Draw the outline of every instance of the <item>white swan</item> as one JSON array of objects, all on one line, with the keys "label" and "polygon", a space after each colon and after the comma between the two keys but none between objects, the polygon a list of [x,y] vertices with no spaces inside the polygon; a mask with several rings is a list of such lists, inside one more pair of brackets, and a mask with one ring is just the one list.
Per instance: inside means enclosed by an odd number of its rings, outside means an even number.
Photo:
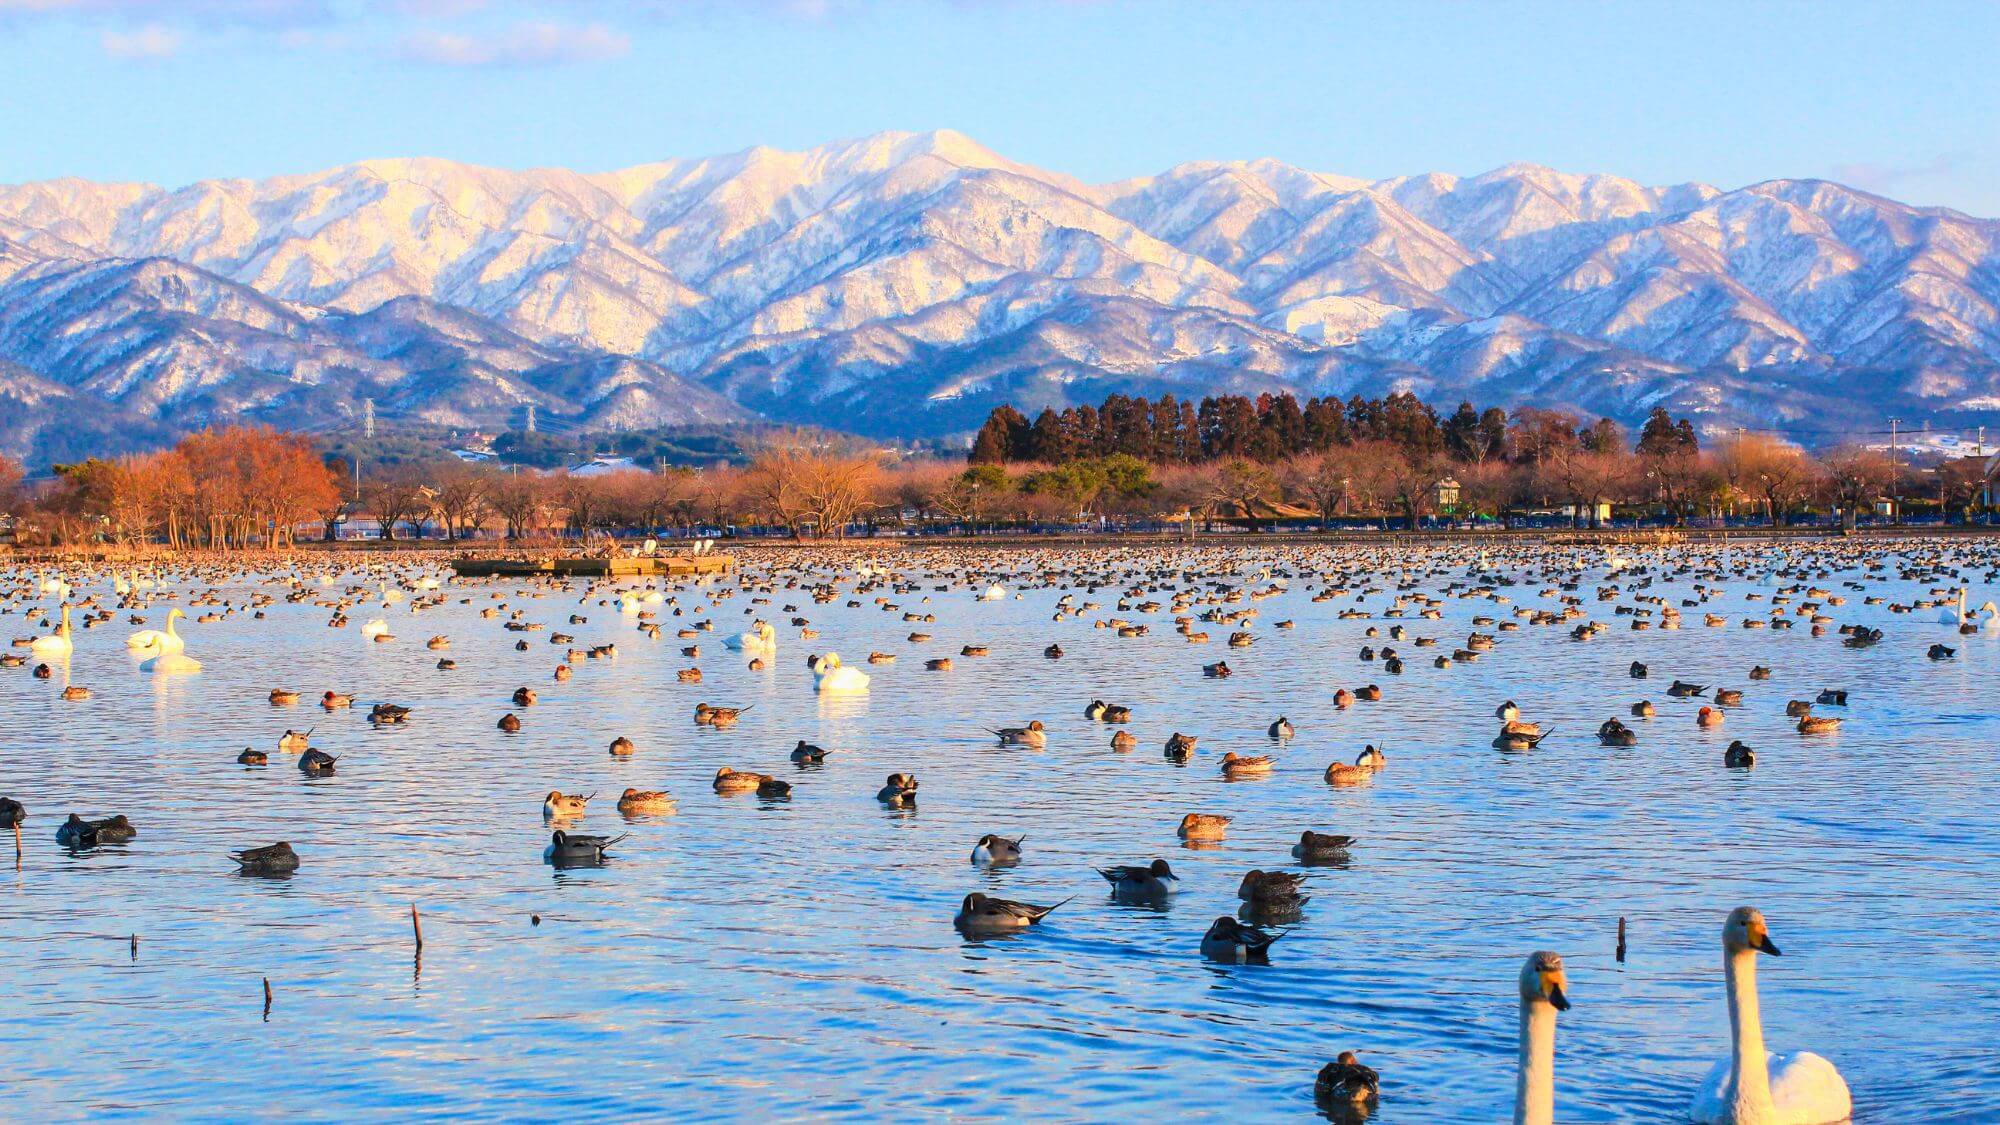
[{"label": "white swan", "polygon": [[1006,589],[996,582],[987,588],[980,595],[978,600],[987,601],[1004,599],[1007,593]]},{"label": "white swan", "polygon": [[753,654],[776,654],[775,629],[765,621],[757,620],[750,631],[726,638],[724,643],[726,648]]},{"label": "white swan", "polygon": [[399,591],[390,589],[385,582],[378,583],[382,604],[390,604],[402,601],[405,596]]},{"label": "white swan", "polygon": [[128,637],[127,644],[129,650],[144,656],[152,656],[185,650],[185,641],[175,631],[175,621],[186,616],[183,610],[175,608],[169,611],[165,631],[154,629],[141,630]]},{"label": "white swan", "polygon": [[1967,622],[1967,604],[1968,590],[1964,586],[1957,590],[1957,599],[1955,607],[1950,604],[1939,610],[1937,619],[1939,623],[1950,625],[1961,625]]},{"label": "white swan", "polygon": [[620,594],[619,599],[620,610],[623,615],[638,615],[642,610],[642,602],[638,595],[632,592],[628,591]]},{"label": "white swan", "polygon": [[1759,951],[1778,957],[1780,950],[1770,941],[1764,917],[1755,908],[1739,907],[1730,913],[1723,929],[1724,960],[1732,1030],[1732,1056],[1715,1064],[1696,1093],[1690,1112],[1696,1125],[1827,1125],[1848,1120],[1853,1110],[1849,1090],[1831,1061],[1806,1051],[1781,1056],[1765,1050],[1755,977],[1755,958]]},{"label": "white swan", "polygon": [[867,692],[871,677],[855,668],[844,665],[837,653],[830,652],[814,659],[811,666],[816,679],[816,690],[822,693],[853,694]]},{"label": "white swan", "polygon": [[66,599],[71,591],[70,585],[58,574],[53,577],[40,578],[38,584],[39,592],[57,594]]},{"label": "white swan", "polygon": [[131,593],[134,587],[129,579],[114,572],[114,579],[113,586],[115,594],[124,595]]},{"label": "white swan", "polygon": [[1989,632],[2000,631],[2000,606],[1993,601],[1989,600],[1981,606],[1978,612],[1985,615],[1978,623],[1981,630]]},{"label": "white swan", "polygon": [[70,606],[65,602],[61,607],[60,623],[53,634],[36,638],[31,642],[30,651],[35,657],[45,660],[66,660],[73,652],[70,621]]},{"label": "white swan", "polygon": [[1519,1053],[1514,1125],[1552,1125],[1554,1118],[1554,1094],[1553,1071],[1557,1013],[1570,1007],[1566,994],[1566,977],[1560,955],[1544,950],[1529,955],[1519,975]]},{"label": "white swan", "polygon": [[365,623],[361,628],[361,635],[365,638],[372,639],[378,636],[387,635],[391,632],[384,618],[376,618]]}]

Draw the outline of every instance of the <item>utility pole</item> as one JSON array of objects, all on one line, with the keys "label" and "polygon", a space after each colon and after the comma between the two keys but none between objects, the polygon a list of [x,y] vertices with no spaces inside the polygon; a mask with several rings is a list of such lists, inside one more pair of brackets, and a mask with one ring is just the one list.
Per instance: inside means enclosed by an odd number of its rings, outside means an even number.
[{"label": "utility pole", "polygon": [[1897,443],[1899,419],[1891,418],[1891,442],[1890,442],[1892,522],[1898,524],[1902,523],[1902,510],[1900,500],[1900,470],[1897,455]]}]

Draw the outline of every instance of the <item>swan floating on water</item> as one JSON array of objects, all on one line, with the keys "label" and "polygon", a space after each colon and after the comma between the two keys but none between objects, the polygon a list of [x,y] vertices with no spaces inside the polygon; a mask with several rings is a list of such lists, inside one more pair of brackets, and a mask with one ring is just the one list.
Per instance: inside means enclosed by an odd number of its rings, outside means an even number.
[{"label": "swan floating on water", "polygon": [[364,624],[360,631],[364,638],[372,639],[379,636],[387,635],[391,632],[384,618],[376,618]]},{"label": "swan floating on water", "polygon": [[868,690],[870,677],[858,669],[843,664],[838,654],[830,652],[813,660],[811,666],[816,679],[816,690],[824,694],[848,694],[863,693]]},{"label": "swan floating on water", "polygon": [[752,630],[726,638],[724,642],[726,648],[752,654],[776,654],[775,629],[769,623],[759,620],[754,622]]},{"label": "swan floating on water", "polygon": [[128,649],[143,656],[156,656],[171,652],[182,652],[186,643],[175,631],[175,621],[186,616],[183,610],[175,608],[169,611],[165,630],[149,629],[133,633],[127,640]]},{"label": "swan floating on water", "polygon": [[1000,600],[1006,598],[1007,590],[1001,585],[995,582],[979,594],[978,600],[985,601]]},{"label": "swan floating on water", "polygon": [[1780,957],[1780,950],[1770,941],[1765,920],[1756,908],[1740,907],[1730,913],[1722,931],[1732,1035],[1732,1056],[1715,1064],[1697,1091],[1689,1113],[1696,1125],[1831,1125],[1849,1119],[1853,1108],[1848,1087],[1831,1061],[1810,1052],[1776,1054],[1765,1050],[1754,965],[1759,952]]},{"label": "swan floating on water", "polygon": [[60,621],[54,633],[34,639],[30,646],[31,653],[38,659],[59,661],[68,659],[73,651],[73,642],[71,638],[70,606],[65,602],[61,607]]}]

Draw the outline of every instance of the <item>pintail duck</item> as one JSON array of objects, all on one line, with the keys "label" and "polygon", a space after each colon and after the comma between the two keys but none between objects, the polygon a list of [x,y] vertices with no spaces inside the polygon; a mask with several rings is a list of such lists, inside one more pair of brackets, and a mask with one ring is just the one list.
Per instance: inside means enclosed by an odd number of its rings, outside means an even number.
[{"label": "pintail duck", "polygon": [[1249,757],[1240,756],[1231,751],[1226,753],[1220,763],[1221,772],[1228,777],[1237,777],[1261,775],[1271,773],[1275,765],[1275,759],[1269,755]]},{"label": "pintail duck", "polygon": [[1240,922],[1233,917],[1220,916],[1212,924],[1202,939],[1201,950],[1204,956],[1219,962],[1239,964],[1269,964],[1269,947],[1283,934],[1273,933]]},{"label": "pintail duck", "polygon": [[989,731],[997,737],[1001,745],[1019,745],[1040,748],[1046,745],[1046,735],[1043,723],[1039,720],[1033,720],[1026,727],[993,729]]},{"label": "pintail duck", "polygon": [[1084,710],[1084,716],[1090,720],[1098,720],[1102,718],[1107,706],[1101,699],[1094,699]]},{"label": "pintail duck", "polygon": [[790,761],[804,765],[818,765],[824,763],[828,751],[818,746],[799,740],[790,755]]},{"label": "pintail duck", "polygon": [[336,771],[337,757],[309,747],[299,758],[298,767],[302,773],[312,776],[333,775]]},{"label": "pintail duck", "polygon": [[563,818],[580,816],[585,813],[588,802],[594,798],[595,794],[585,795],[564,794],[557,790],[551,790],[545,799],[542,812],[545,818]]},{"label": "pintail duck", "polygon": [[250,875],[283,875],[296,871],[300,865],[299,857],[288,842],[281,842],[230,853],[230,858],[239,864],[240,873]]},{"label": "pintail duck", "polygon": [[913,774],[895,773],[888,776],[886,783],[877,793],[877,800],[893,808],[910,808],[916,806],[919,783]]},{"label": "pintail duck", "polygon": [[1301,906],[1310,898],[1299,893],[1306,877],[1298,872],[1252,870],[1245,874],[1239,885],[1238,898],[1261,908]]},{"label": "pintail duck", "polygon": [[1636,732],[1614,717],[1601,724],[1597,733],[1601,743],[1608,746],[1635,746],[1638,740]]},{"label": "pintail duck", "polygon": [[1675,679],[1667,690],[1667,694],[1676,698],[1685,698],[1698,696],[1707,690],[1706,686],[1693,684]]},{"label": "pintail duck", "polygon": [[1197,841],[1219,841],[1225,837],[1227,829],[1233,818],[1219,814],[1191,813],[1184,814],[1177,830],[1178,835],[1182,840]]},{"label": "pintail duck", "polygon": [[1927,651],[1928,658],[1934,661],[1948,660],[1956,656],[1956,650],[1940,643],[1933,643]]},{"label": "pintail duck", "polygon": [[544,852],[544,861],[557,866],[601,864],[606,858],[607,849],[627,838],[626,834],[613,837],[595,835],[572,834],[558,828],[552,834],[551,841]]},{"label": "pintail duck", "polygon": [[980,838],[971,853],[970,862],[975,865],[998,865],[1018,862],[1021,857],[1021,845],[1025,837],[1008,838],[989,833]]},{"label": "pintail duck", "polygon": [[56,836],[58,844],[75,849],[90,848],[109,843],[125,843],[136,837],[137,831],[123,814],[95,821],[87,821],[72,812],[66,822],[58,828]]},{"label": "pintail duck", "polygon": [[411,712],[411,708],[389,703],[377,703],[372,707],[368,717],[371,722],[382,725],[398,724],[406,721]]},{"label": "pintail duck", "polygon": [[1342,834],[1322,834],[1307,830],[1302,832],[1299,842],[1292,849],[1293,857],[1308,862],[1332,860],[1344,857],[1351,846],[1357,842],[1355,837]]},{"label": "pintail duck", "polygon": [[1725,749],[1724,762],[1726,767],[1733,768],[1747,768],[1755,765],[1756,758],[1754,750],[1740,740],[1735,740]]},{"label": "pintail duck", "polygon": [[1156,859],[1148,865],[1121,865],[1097,870],[1111,885],[1114,892],[1123,895],[1154,895],[1170,893],[1176,889],[1178,878],[1164,859]]},{"label": "pintail duck", "polygon": [[308,748],[311,731],[303,732],[287,729],[278,741],[278,747],[281,752],[296,753],[302,753]]},{"label": "pintail duck", "polygon": [[1121,724],[1128,723],[1131,719],[1132,712],[1130,706],[1118,705],[1106,705],[1100,717],[1101,721],[1108,724]]},{"label": "pintail duck", "polygon": [[677,810],[677,802],[665,791],[644,791],[628,787],[618,799],[616,807],[620,813],[629,815],[638,814],[671,814]]},{"label": "pintail duck", "polygon": [[1291,738],[1295,733],[1295,728],[1287,717],[1280,716],[1277,720],[1271,723],[1267,729],[1267,736],[1274,739]]},{"label": "pintail duck", "polygon": [[1553,731],[1543,732],[1538,724],[1522,724],[1510,723],[1503,728],[1493,741],[1494,748],[1508,750],[1533,749]]},{"label": "pintail duck", "polygon": [[1336,1060],[1323,1065],[1315,1081],[1315,1097],[1321,1102],[1335,1105],[1358,1104],[1375,1101],[1379,1096],[1379,1076],[1375,1070],[1360,1063],[1353,1051],[1342,1051]]},{"label": "pintail duck", "polygon": [[1823,689],[1816,698],[1815,702],[1821,704],[1846,707],[1848,694],[1846,690]]},{"label": "pintail duck", "polygon": [[1814,716],[1808,714],[1800,717],[1797,724],[1797,730],[1802,734],[1834,733],[1838,730],[1843,721],[1842,718]]},{"label": "pintail duck", "polygon": [[354,698],[353,693],[339,693],[328,689],[323,694],[320,701],[323,708],[329,710],[333,710],[350,707]]},{"label": "pintail duck", "polygon": [[1036,924],[1068,900],[1048,906],[1043,906],[991,897],[975,892],[965,896],[953,924],[961,930],[975,933],[986,932],[1006,932],[1022,930]]},{"label": "pintail duck", "polygon": [[1137,745],[1137,738],[1129,730],[1119,730],[1112,736],[1111,747],[1116,752],[1129,752],[1135,749]]}]

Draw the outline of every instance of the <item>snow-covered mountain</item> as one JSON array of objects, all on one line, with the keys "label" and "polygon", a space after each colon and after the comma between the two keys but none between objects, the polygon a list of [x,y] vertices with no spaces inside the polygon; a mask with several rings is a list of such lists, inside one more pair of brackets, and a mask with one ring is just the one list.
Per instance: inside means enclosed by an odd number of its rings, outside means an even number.
[{"label": "snow-covered mountain", "polygon": [[[1715,424],[1871,420],[1888,410],[1945,424],[2000,416],[2000,223],[1815,181],[1775,181],[1728,192],[1697,183],[1658,187],[1519,164],[1471,178],[1434,174],[1371,182],[1269,162],[1183,164],[1154,177],[1096,186],[1009,160],[954,132],[884,134],[793,154],[768,149],[598,173],[494,170],[428,159],[370,161],[305,176],[203,182],[179,189],[63,180],[0,189],[0,408],[33,413],[75,397],[109,404],[147,435],[237,414],[305,428],[339,423],[372,397],[382,416],[504,426],[527,404],[580,425],[610,428],[761,415],[896,436],[962,431],[1004,400],[1027,409],[1124,393],[1290,390],[1306,395],[1412,389],[1436,400],[1569,405],[1630,420],[1662,402]],[[15,446],[50,427],[11,423],[0,434]]]}]

